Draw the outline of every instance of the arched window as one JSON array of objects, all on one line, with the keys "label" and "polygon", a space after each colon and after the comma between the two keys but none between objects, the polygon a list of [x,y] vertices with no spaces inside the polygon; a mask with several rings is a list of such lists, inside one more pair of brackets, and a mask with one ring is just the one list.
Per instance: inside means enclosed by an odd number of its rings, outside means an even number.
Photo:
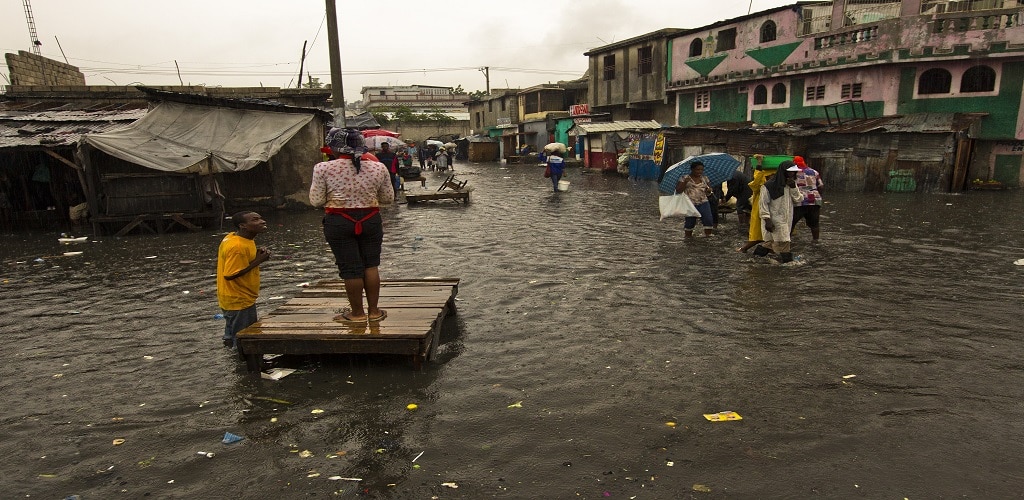
[{"label": "arched window", "polygon": [[952,77],[949,71],[939,68],[934,68],[926,71],[920,76],[918,90],[918,94],[944,94],[950,92]]},{"label": "arched window", "polygon": [[689,57],[700,57],[703,53],[703,43],[700,38],[696,38],[690,43]]},{"label": "arched window", "polygon": [[980,65],[969,68],[963,75],[961,82],[960,92],[966,93],[977,92],[992,92],[995,88],[995,83],[996,75],[993,69],[984,65]]},{"label": "arched window", "polygon": [[787,90],[785,84],[778,83],[773,86],[772,91],[771,103],[775,104],[779,104],[786,103],[787,99]]},{"label": "arched window", "polygon": [[769,20],[761,25],[760,32],[760,42],[763,43],[775,41],[777,37],[777,29],[776,25],[773,21]]},{"label": "arched window", "polygon": [[753,97],[753,104],[758,105],[767,104],[767,88],[763,85],[757,85],[754,90]]}]

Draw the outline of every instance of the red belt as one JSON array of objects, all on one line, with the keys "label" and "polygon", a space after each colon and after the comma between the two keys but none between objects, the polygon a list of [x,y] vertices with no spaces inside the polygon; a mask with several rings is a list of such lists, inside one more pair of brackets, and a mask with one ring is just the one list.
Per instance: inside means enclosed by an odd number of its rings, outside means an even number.
[{"label": "red belt", "polygon": [[[342,208],[326,207],[324,213],[340,215],[349,220],[355,223],[354,230],[354,234],[358,236],[362,233],[362,223],[368,220],[379,213],[379,207],[359,208]],[[357,220],[347,212],[361,212],[369,209],[370,212],[362,218]]]}]

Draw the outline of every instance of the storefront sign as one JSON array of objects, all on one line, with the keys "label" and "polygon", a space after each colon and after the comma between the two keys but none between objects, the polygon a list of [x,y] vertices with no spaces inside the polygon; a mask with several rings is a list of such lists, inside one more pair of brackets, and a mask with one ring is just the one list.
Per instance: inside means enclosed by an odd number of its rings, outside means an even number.
[{"label": "storefront sign", "polygon": [[569,112],[570,116],[574,116],[587,115],[590,113],[588,104],[578,104],[570,106]]}]

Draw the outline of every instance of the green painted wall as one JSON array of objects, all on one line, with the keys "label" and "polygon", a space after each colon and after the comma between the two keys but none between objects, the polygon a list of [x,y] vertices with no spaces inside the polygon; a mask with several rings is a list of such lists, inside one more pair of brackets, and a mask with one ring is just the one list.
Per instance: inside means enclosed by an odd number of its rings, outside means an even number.
[{"label": "green painted wall", "polygon": [[750,49],[745,51],[748,55],[766,67],[781,65],[794,51],[798,47],[804,42],[801,41],[779,45],[771,47]]},{"label": "green painted wall", "polygon": [[555,130],[554,134],[556,142],[560,142],[567,145],[569,144],[568,135],[567,133],[575,124],[572,118],[558,119],[555,124]]},{"label": "green painted wall", "polygon": [[[679,126],[701,125],[720,122],[729,122],[746,121],[747,107],[747,94],[738,92],[734,89],[725,89],[711,92],[711,112],[694,113],[693,109],[694,93],[679,93]],[[823,106],[803,106],[803,98],[805,86],[802,78],[791,81],[789,99],[790,107],[784,108],[751,111],[751,121],[760,124],[767,124],[805,118],[825,119],[826,115]],[[883,116],[884,102],[865,102],[865,110],[868,117]],[[853,118],[853,109],[843,106],[838,111],[840,118]],[[859,117],[861,112],[859,108],[857,112]]]},{"label": "green painted wall", "polygon": [[745,93],[741,94],[731,89],[711,90],[711,110],[707,112],[694,112],[694,104],[695,92],[678,94],[679,120],[679,126],[701,125],[722,122],[737,122],[746,121],[747,107],[747,98]]},{"label": "green painted wall", "polygon": [[897,114],[905,114],[929,112],[956,113],[978,112],[989,113],[981,122],[978,139],[1002,140],[1015,138],[1017,120],[1020,110],[1022,87],[1024,80],[1024,63],[1014,63],[1004,63],[1000,83],[999,95],[988,97],[961,97],[914,99],[913,95],[917,84],[917,78],[923,67],[909,67],[902,70],[900,76],[899,98]]}]

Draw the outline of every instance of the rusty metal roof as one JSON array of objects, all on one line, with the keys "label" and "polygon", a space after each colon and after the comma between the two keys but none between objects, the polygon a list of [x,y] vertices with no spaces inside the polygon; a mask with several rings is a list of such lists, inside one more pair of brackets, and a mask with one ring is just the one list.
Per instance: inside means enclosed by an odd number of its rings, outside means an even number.
[{"label": "rusty metal roof", "polygon": [[914,114],[853,120],[846,123],[829,128],[828,131],[832,133],[855,133],[874,132],[897,133],[950,133],[967,128],[985,114],[972,113],[968,114],[952,113],[916,113]]},{"label": "rusty metal roof", "polygon": [[143,108],[131,109],[92,111],[77,110],[65,111],[43,111],[33,112],[22,109],[0,109],[0,149],[66,146],[75,144],[82,134],[103,132],[126,126],[145,115],[147,110]]},{"label": "rusty metal roof", "polygon": [[591,123],[579,123],[572,128],[578,128],[582,134],[606,132],[612,132],[639,129],[658,129],[662,127],[660,123],[654,120],[647,121],[629,120],[620,121]]}]

